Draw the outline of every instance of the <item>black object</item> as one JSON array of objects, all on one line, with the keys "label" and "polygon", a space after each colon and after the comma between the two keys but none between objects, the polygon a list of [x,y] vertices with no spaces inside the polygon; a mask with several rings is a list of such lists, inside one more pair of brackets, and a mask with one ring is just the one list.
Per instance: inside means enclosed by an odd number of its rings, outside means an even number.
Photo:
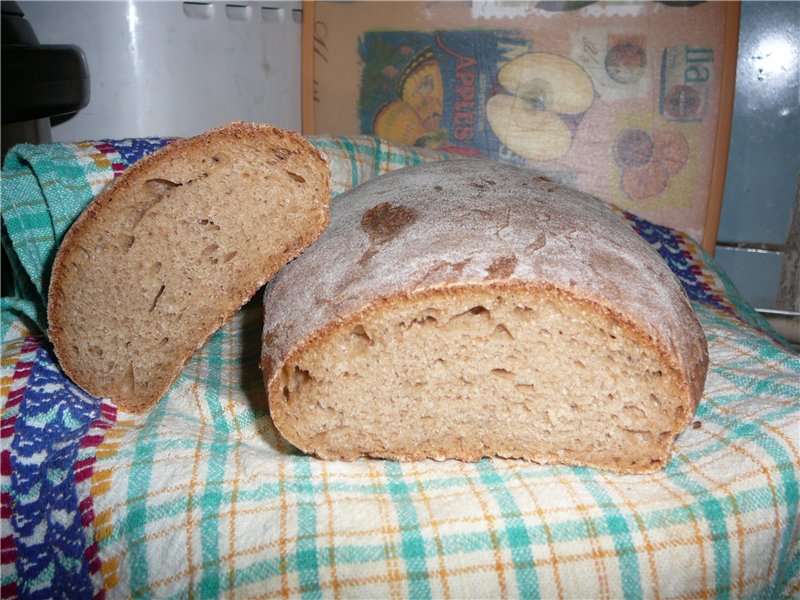
[{"label": "black object", "polygon": [[[38,143],[51,141],[50,118],[65,120],[89,104],[90,82],[88,66],[83,51],[76,45],[41,45],[19,5],[13,1],[1,1],[0,6],[1,26],[0,67],[1,71],[0,98],[2,159],[13,145],[24,142]],[[11,295],[14,291],[12,268],[3,248],[0,254],[0,295]]]},{"label": "black object", "polygon": [[[74,45],[41,45],[17,2],[2,0],[2,44],[0,53],[2,73],[0,107],[3,129],[3,155],[10,146],[5,138],[7,133],[11,133],[13,138],[19,138],[13,133],[26,128],[18,126],[7,130],[6,125],[71,115],[88,105],[90,97],[90,82],[88,66],[82,49]],[[45,139],[11,139],[13,143],[25,141],[36,142],[49,141],[49,122],[45,128]]]}]

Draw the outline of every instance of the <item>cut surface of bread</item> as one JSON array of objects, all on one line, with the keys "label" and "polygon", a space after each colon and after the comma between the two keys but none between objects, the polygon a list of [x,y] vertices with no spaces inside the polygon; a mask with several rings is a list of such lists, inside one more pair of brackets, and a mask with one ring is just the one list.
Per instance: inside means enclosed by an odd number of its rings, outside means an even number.
[{"label": "cut surface of bread", "polygon": [[127,412],[143,412],[156,403],[167,391],[193,353],[257,291],[281,267],[308,247],[324,229],[329,221],[330,173],[326,160],[300,135],[267,125],[236,122],[192,138],[180,139],[133,165],[93,200],[69,230],[55,258],[49,290],[48,332],[63,370],[81,387],[93,395],[110,398]]},{"label": "cut surface of bread", "polygon": [[706,338],[678,281],[657,254],[602,202],[559,185],[528,170],[489,161],[469,160],[419,165],[375,179],[339,197],[332,207],[331,225],[309,251],[282,270],[266,287],[262,363],[273,421],[287,440],[302,450],[332,460],[367,456],[406,460],[450,458],[473,461],[487,455],[602,468],[618,472],[653,472],[667,464],[676,436],[691,422],[703,389],[707,365]]}]

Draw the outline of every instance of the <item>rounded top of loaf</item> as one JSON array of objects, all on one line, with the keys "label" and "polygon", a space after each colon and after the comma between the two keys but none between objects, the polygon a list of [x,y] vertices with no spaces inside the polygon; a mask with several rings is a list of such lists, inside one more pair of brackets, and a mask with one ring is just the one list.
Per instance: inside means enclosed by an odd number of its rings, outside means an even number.
[{"label": "rounded top of loaf", "polygon": [[656,252],[601,200],[559,184],[528,169],[483,159],[467,159],[423,164],[398,170],[367,182],[337,197],[332,204],[330,226],[311,248],[280,272],[266,287],[263,360],[269,381],[291,350],[310,341],[323,330],[355,313],[396,296],[410,296],[435,289],[471,286],[554,288],[607,309],[661,347],[684,375],[693,370],[689,358],[706,355],[705,337],[680,283]]}]

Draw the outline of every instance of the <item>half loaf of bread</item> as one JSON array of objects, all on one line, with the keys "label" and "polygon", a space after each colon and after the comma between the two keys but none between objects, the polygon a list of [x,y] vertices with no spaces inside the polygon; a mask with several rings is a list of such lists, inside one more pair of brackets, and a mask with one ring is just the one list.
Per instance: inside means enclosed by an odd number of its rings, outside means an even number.
[{"label": "half loaf of bread", "polygon": [[408,460],[425,458],[475,460],[485,456],[515,457],[539,462],[593,466],[620,472],[653,472],[668,462],[675,437],[690,423],[704,387],[708,359],[705,337],[681,285],[655,251],[602,202],[516,166],[481,160],[461,160],[408,167],[368,182],[336,199],[329,228],[306,253],[283,269],[266,287],[262,364],[272,418],[285,439],[301,449],[327,459],[352,459],[363,456]]},{"label": "half loaf of bread", "polygon": [[49,289],[49,335],[63,370],[81,387],[95,396],[108,397],[128,412],[143,412],[157,402],[167,391],[193,353],[280,268],[314,242],[329,221],[330,171],[326,160],[300,135],[270,126],[237,122],[195,137],[178,140],[131,166],[94,199],[70,228],[56,256]]}]

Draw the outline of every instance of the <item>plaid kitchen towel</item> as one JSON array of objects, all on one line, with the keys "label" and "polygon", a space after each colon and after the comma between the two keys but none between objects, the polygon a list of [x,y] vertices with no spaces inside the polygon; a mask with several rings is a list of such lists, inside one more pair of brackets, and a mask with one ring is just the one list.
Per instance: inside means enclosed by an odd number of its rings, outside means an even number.
[{"label": "plaid kitchen towel", "polygon": [[[24,298],[3,311],[1,444],[2,597],[366,597],[370,598],[553,597],[796,597],[799,593],[800,357],[786,348],[738,294],[719,267],[687,236],[620,211],[622,217],[656,248],[684,285],[708,337],[711,361],[707,385],[693,425],[677,439],[674,458],[662,473],[618,476],[593,469],[538,465],[510,460],[397,463],[389,461],[327,462],[304,456],[283,441],[270,421],[259,370],[261,311],[257,297],[200,349],[167,395],[150,413],[139,417],[119,412],[109,402],[87,396],[62,375],[46,340],[24,314],[41,327],[49,261],[70,221],[107,180],[165,140],[130,140],[20,148],[7,162],[2,178],[6,245],[16,254],[17,277],[29,277],[18,289]],[[365,137],[324,137],[311,140],[330,158],[337,193],[393,168],[446,156]]]}]

